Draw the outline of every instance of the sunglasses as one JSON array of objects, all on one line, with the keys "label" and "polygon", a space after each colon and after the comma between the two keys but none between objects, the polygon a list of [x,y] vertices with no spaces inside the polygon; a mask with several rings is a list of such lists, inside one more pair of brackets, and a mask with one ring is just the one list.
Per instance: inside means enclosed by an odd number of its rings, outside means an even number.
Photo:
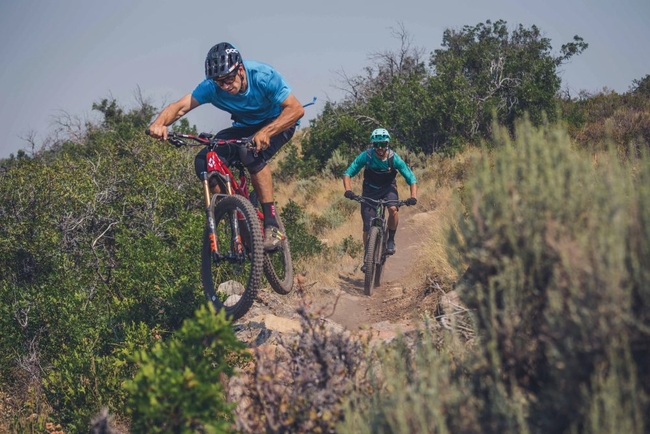
[{"label": "sunglasses", "polygon": [[238,68],[224,78],[217,79],[214,79],[214,81],[219,87],[223,87],[227,85],[231,85],[235,80],[236,79],[239,68]]},{"label": "sunglasses", "polygon": [[373,145],[376,148],[387,148],[388,146],[388,142],[386,141],[384,142],[374,142]]}]

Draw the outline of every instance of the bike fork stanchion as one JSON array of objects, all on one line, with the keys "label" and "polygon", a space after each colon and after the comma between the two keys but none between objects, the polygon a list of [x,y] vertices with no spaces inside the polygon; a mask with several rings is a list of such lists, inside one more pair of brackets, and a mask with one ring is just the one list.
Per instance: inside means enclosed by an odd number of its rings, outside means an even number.
[{"label": "bike fork stanchion", "polygon": [[208,227],[210,243],[210,249],[214,258],[218,253],[218,249],[216,239],[216,230],[214,218],[213,214],[211,211],[211,201],[209,184],[208,179],[208,172],[202,172],[205,204],[206,220],[208,223]]}]

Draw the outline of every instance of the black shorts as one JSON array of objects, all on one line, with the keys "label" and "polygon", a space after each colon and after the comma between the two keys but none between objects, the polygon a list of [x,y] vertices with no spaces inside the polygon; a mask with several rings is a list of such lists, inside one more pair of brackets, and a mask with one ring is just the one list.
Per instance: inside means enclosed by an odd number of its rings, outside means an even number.
[{"label": "black shorts", "polygon": [[[398,200],[398,192],[395,182],[385,187],[376,189],[363,187],[362,196],[368,197],[372,199]],[[369,231],[371,219],[376,216],[376,206],[370,205],[362,202],[361,207],[361,214],[363,222],[363,231],[365,232]]]},{"label": "black shorts", "polygon": [[[251,174],[257,173],[263,169],[267,163],[280,149],[280,148],[292,138],[297,126],[293,126],[271,138],[269,148],[255,155],[254,150],[247,149],[234,145],[221,146],[217,148],[216,153],[227,166],[231,166],[234,161],[241,161]],[[246,127],[232,127],[219,131],[215,137],[221,139],[239,139],[252,136],[265,126],[274,120],[269,120],[258,125]],[[207,148],[203,148],[195,157],[195,170],[198,177],[202,179],[200,174],[206,170],[206,160]]]}]

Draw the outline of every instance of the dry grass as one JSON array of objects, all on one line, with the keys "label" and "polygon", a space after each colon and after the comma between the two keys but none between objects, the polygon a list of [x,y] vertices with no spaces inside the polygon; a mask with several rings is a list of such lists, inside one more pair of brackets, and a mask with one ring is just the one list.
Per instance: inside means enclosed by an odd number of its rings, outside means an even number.
[{"label": "dry grass", "polygon": [[424,215],[415,215],[415,219],[427,219],[426,231],[422,233],[422,237],[427,241],[423,243],[421,254],[417,259],[414,273],[419,281],[424,281],[427,277],[431,277],[440,282],[443,287],[451,287],[458,277],[456,272],[450,263],[448,256],[447,234],[458,215],[458,208],[454,199],[454,190],[448,187],[444,187],[436,190],[435,199],[436,207]]}]

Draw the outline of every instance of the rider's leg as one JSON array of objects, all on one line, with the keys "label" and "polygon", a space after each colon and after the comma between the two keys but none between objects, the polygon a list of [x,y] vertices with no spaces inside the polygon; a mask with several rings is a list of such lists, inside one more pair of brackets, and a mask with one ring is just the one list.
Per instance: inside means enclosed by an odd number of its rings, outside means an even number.
[{"label": "rider's leg", "polygon": [[364,230],[363,233],[364,252],[364,263],[365,261],[365,256],[367,252],[368,241],[369,235],[369,231]]},{"label": "rider's leg", "polygon": [[387,224],[389,231],[396,231],[399,221],[399,217],[398,208],[394,206],[388,207],[389,215]]},{"label": "rider's leg", "polygon": [[399,216],[397,207],[388,207],[389,215],[387,224],[388,230],[388,237],[387,244],[386,253],[391,254],[395,254],[395,242],[394,238],[399,220]]},{"label": "rider's leg", "polygon": [[285,239],[285,235],[280,231],[276,216],[276,210],[273,198],[273,192],[272,177],[269,165],[265,165],[262,169],[254,172],[250,170],[252,184],[262,206],[262,210],[264,217],[264,238],[263,242],[264,250],[268,252],[273,252],[278,250],[281,246],[282,241]]},{"label": "rider's leg", "polygon": [[[398,208],[395,206],[388,206],[388,217],[387,221],[388,237],[386,245],[386,254],[395,254],[395,235],[399,221],[399,217]],[[389,190],[386,195],[386,200],[398,200],[398,196],[397,192],[396,185],[392,184]]]},{"label": "rider's leg", "polygon": [[[254,189],[262,206],[262,211],[264,215],[264,250],[268,252],[277,251],[281,246],[282,241],[285,239],[285,234],[280,232],[276,216],[276,211],[273,196],[273,192],[272,175],[269,166],[265,163],[275,155],[284,144],[290,140],[295,131],[295,126],[289,128],[277,135],[272,137],[269,147],[260,153],[256,153],[251,150],[244,150],[240,148],[239,159],[249,171]],[[264,127],[261,124],[258,129]]]},{"label": "rider's leg", "polygon": [[[264,226],[273,226],[277,228],[278,224],[275,215],[275,210],[273,194],[272,175],[269,167],[266,162],[272,158],[281,148],[285,144],[291,139],[295,131],[295,125],[272,137],[268,148],[263,151],[256,153],[251,150],[244,151],[240,151],[239,158],[250,173],[252,183],[259,200],[263,207],[263,212],[265,216]],[[265,123],[256,127],[255,132],[271,121],[271,119]]]},{"label": "rider's leg", "polygon": [[262,170],[254,174],[251,173],[251,179],[253,186],[260,202],[262,204],[264,216],[264,223],[265,227],[270,225],[278,228],[273,197],[272,172],[267,164]]}]

